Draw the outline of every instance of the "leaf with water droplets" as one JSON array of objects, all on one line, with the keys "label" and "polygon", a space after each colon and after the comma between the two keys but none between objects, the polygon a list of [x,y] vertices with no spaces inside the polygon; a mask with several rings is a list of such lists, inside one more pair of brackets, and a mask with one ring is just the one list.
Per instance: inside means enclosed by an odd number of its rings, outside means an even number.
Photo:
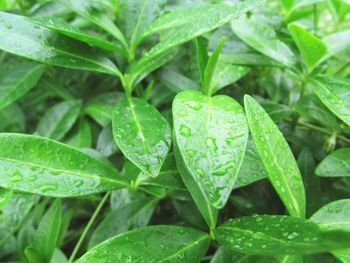
[{"label": "leaf with water droplets", "polygon": [[256,216],[244,217],[236,219],[232,219],[228,221],[214,230],[214,234],[219,243],[229,250],[246,254],[261,255],[277,255],[298,254],[296,255],[328,252],[335,249],[346,248],[350,246],[350,231],[328,230],[317,224],[307,220],[290,216],[272,215],[254,215]]},{"label": "leaf with water droplets", "polygon": [[142,228],[121,234],[106,241],[100,244],[89,251],[80,258],[76,263],[94,263],[117,262],[199,262],[208,249],[210,242],[210,236],[206,233],[190,228],[179,226],[165,226],[159,225]]},{"label": "leaf with water droplets", "polygon": [[326,45],[323,41],[312,34],[302,27],[296,24],[288,24],[288,29],[292,35],[293,39],[299,50],[310,73],[317,65],[318,65],[322,58],[326,55],[328,50]]},{"label": "leaf with water droplets", "polygon": [[245,108],[250,130],[260,156],[266,168],[268,177],[290,214],[297,217],[305,218],[305,193],[301,175],[293,154],[282,134],[276,125],[262,107],[251,97],[246,95],[244,99]]},{"label": "leaf with water droplets", "polygon": [[333,152],[329,155],[323,160],[321,162],[317,167],[316,170],[316,175],[323,177],[350,177],[350,165],[349,167],[350,159],[350,148],[342,148]]},{"label": "leaf with water droplets", "polygon": [[116,144],[125,156],[144,172],[153,177],[157,176],[169,151],[171,143],[171,131],[170,126],[166,119],[158,112],[158,110],[146,102],[140,99],[127,97],[118,101],[115,107],[113,115],[113,134]]},{"label": "leaf with water droplets", "polygon": [[[242,107],[234,100],[227,96],[221,95],[213,97],[206,96],[197,91],[188,90],[177,95],[173,103],[174,128],[174,132],[179,152],[190,175],[196,183],[204,195],[206,195],[211,205],[216,208],[222,208],[225,204],[233,187],[245,153],[248,136],[248,128],[245,116]],[[185,182],[191,193],[191,189],[187,183],[187,174],[181,174]]]},{"label": "leaf with water droplets", "polygon": [[0,172],[2,176],[0,178],[0,186],[5,188],[10,189],[48,196],[63,197],[81,196],[118,189],[127,186],[127,182],[120,176],[118,171],[111,166],[99,161],[80,151],[72,147],[47,138],[29,135],[19,134],[12,134],[2,133],[0,136]]},{"label": "leaf with water droplets", "polygon": [[295,59],[294,55],[287,45],[278,39],[274,30],[269,26],[260,22],[255,21],[251,19],[245,18],[240,18],[231,22],[231,27],[234,33],[241,39],[250,46],[256,50],[267,56],[281,63],[286,66],[290,67],[295,63]]},{"label": "leaf with water droplets", "polygon": [[0,76],[0,109],[1,109],[11,104],[20,98],[24,95],[36,85],[43,73],[45,68],[45,66],[34,63],[21,63],[6,71],[3,71]]},{"label": "leaf with water droplets", "polygon": [[330,76],[323,77],[319,77],[312,82],[314,91],[326,107],[334,113],[338,117],[342,120],[348,125],[350,126],[350,103],[349,99],[350,89],[350,81],[345,78]]},{"label": "leaf with water droplets", "polygon": [[62,139],[65,135],[71,128],[79,116],[82,104],[82,100],[69,100],[54,105],[52,108],[50,108],[40,120],[37,127],[36,132],[38,135],[50,138],[56,140]]},{"label": "leaf with water droplets", "polygon": [[0,12],[0,49],[15,55],[21,56],[33,60],[57,66],[69,68],[88,70],[120,76],[121,74],[118,68],[98,50],[93,48],[82,42],[70,38],[31,22],[25,17],[4,12]]}]

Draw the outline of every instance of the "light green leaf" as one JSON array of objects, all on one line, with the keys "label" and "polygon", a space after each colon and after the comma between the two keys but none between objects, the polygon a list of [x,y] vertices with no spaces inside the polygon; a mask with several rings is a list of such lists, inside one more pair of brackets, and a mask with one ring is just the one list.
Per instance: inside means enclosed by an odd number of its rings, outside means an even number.
[{"label": "light green leaf", "polygon": [[246,95],[244,99],[245,108],[250,130],[258,151],[267,171],[268,177],[290,214],[297,217],[305,217],[305,193],[301,175],[293,155],[288,145],[281,132],[261,106],[251,97]]},{"label": "light green leaf", "polygon": [[350,125],[350,102],[348,98],[350,93],[350,82],[348,79],[337,77],[329,76],[327,77],[320,77],[313,81],[313,90],[321,100],[325,106],[329,109],[338,117],[342,120],[348,125]]},{"label": "light green leaf", "polygon": [[328,52],[322,60],[323,61],[337,54],[350,48],[350,30],[346,30],[329,35],[324,38],[323,37],[323,42],[327,45],[328,49]]},{"label": "light green leaf", "polygon": [[10,53],[30,59],[48,64],[69,68],[88,70],[120,76],[121,74],[117,67],[108,59],[97,50],[90,47],[83,43],[67,37],[28,21],[26,17],[16,15],[3,12],[0,12],[0,49]]},{"label": "light green leaf", "polygon": [[0,76],[0,109],[1,109],[11,104],[20,98],[36,85],[43,73],[45,68],[43,65],[39,65],[34,63],[22,63],[15,66],[9,70],[3,72]]},{"label": "light green leaf", "polygon": [[127,184],[120,176],[116,169],[101,162],[74,148],[50,139],[30,135],[18,134],[10,134],[2,133],[0,136],[0,172],[2,175],[0,178],[0,187],[49,196],[64,197],[79,196],[108,191],[125,187]]},{"label": "light green leaf", "polygon": [[51,30],[67,36],[94,46],[108,51],[114,51],[119,53],[127,57],[127,52],[120,47],[100,37],[85,33],[77,29],[73,26],[66,22],[64,19],[51,17],[36,17],[28,19],[32,22],[38,24]]},{"label": "light green leaf", "polygon": [[175,93],[179,93],[179,92],[190,89],[195,90],[200,90],[200,87],[198,83],[187,77],[178,72],[169,69],[165,69],[161,71],[160,76],[160,81],[169,89]]},{"label": "light green leaf", "polygon": [[78,260],[77,263],[94,263],[117,262],[178,262],[199,262],[208,249],[210,242],[210,236],[203,232],[190,228],[178,226],[160,226],[159,225],[139,229],[122,234],[112,238],[102,243],[89,251]]},{"label": "light green leaf", "polygon": [[92,144],[92,130],[91,126],[87,120],[85,119],[81,119],[77,128],[77,129],[73,135],[66,142],[66,143],[78,148],[90,148]]},{"label": "light green leaf", "polygon": [[316,169],[316,173],[318,176],[327,177],[350,177],[350,148],[342,148],[337,150],[329,155],[318,165]]},{"label": "light green leaf", "polygon": [[288,46],[278,39],[275,32],[272,28],[267,25],[256,22],[250,19],[245,18],[241,18],[231,22],[231,27],[235,34],[242,40],[250,46],[256,50],[269,57],[279,62],[288,67],[292,66],[295,62],[295,58]]},{"label": "light green leaf", "polygon": [[322,58],[326,55],[328,50],[326,44],[321,40],[312,34],[302,27],[296,24],[289,24],[288,27],[293,39],[299,50],[310,73],[317,65],[318,65]]},{"label": "light green leaf", "polygon": [[229,63],[235,65],[260,66],[271,67],[285,67],[284,65],[280,63],[275,60],[263,55],[256,52],[230,52],[228,53],[224,53],[220,55],[220,60],[223,62]]},{"label": "light green leaf", "polygon": [[[188,170],[189,174],[196,183],[199,189],[207,198],[212,206],[219,209],[224,206],[228,198],[236,180],[238,172],[244,157],[248,136],[248,129],[246,119],[244,115],[242,107],[233,99],[223,95],[212,97],[206,96],[197,91],[188,90],[177,95],[173,103],[174,128],[174,132],[178,147],[184,163]],[[187,174],[181,174],[191,194],[192,190],[186,182]]]},{"label": "light green leaf", "polygon": [[162,16],[150,24],[144,34],[146,36],[162,31],[171,30],[176,30],[171,34],[167,35],[167,37],[149,51],[138,63],[138,67],[140,67],[151,62],[151,61],[162,53],[186,42],[223,25],[233,19],[238,17],[263,2],[263,0],[249,0],[244,2],[240,2],[234,5],[220,4],[213,5],[207,4],[197,5],[186,8],[176,10]]},{"label": "light green leaf", "polygon": [[243,217],[236,219],[232,219],[217,228],[214,232],[215,236],[219,243],[229,250],[235,252],[239,252],[247,254],[260,255],[269,255],[273,256],[277,255],[298,254],[296,255],[328,252],[335,249],[347,248],[350,244],[350,232],[337,230],[327,230],[317,224],[307,220],[290,216],[262,215]]},{"label": "light green leaf", "polygon": [[38,135],[53,139],[58,140],[62,139],[65,135],[71,128],[79,116],[82,104],[82,100],[69,100],[56,104],[46,112],[44,116],[40,120],[37,127],[36,132]]},{"label": "light green leaf", "polygon": [[196,50],[197,64],[199,71],[200,78],[202,86],[204,86],[204,84],[205,70],[208,62],[209,56],[208,57],[207,47],[206,43],[204,39],[200,37],[199,36],[196,40]]},{"label": "light green leaf", "polygon": [[153,177],[157,176],[169,151],[171,143],[171,131],[170,126],[166,119],[157,111],[158,110],[141,99],[128,97],[118,101],[115,107],[113,115],[113,135],[118,148],[122,151],[125,156],[144,172]]}]

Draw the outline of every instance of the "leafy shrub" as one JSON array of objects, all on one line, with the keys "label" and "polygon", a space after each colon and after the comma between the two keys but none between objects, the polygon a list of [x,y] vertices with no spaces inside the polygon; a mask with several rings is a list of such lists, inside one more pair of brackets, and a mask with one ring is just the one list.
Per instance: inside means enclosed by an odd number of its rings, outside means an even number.
[{"label": "leafy shrub", "polygon": [[224,1],[154,0],[87,0],[24,1],[2,0],[0,4],[0,128],[0,258],[3,262],[55,263],[136,262],[350,262],[350,175],[350,96],[349,66],[350,28],[349,20],[350,2],[345,0],[266,0]]}]

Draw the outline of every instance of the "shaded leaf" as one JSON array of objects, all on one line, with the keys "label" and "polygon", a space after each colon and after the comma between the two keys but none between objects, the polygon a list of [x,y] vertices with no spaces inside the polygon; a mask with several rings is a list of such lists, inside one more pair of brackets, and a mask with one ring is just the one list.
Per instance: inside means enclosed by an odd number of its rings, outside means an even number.
[{"label": "shaded leaf", "polygon": [[329,155],[323,160],[321,162],[317,167],[316,169],[316,173],[318,176],[327,177],[349,177],[350,175],[350,148],[344,148],[336,150]]}]

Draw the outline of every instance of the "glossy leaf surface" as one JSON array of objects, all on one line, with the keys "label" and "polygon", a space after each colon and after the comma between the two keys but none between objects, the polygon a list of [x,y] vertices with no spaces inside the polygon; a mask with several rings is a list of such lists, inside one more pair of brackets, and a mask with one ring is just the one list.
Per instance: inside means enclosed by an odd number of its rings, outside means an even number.
[{"label": "glossy leaf surface", "polygon": [[0,171],[2,175],[0,179],[0,186],[11,189],[43,195],[61,197],[78,196],[107,191],[127,186],[126,183],[121,179],[117,170],[97,160],[74,148],[46,138],[28,135],[2,133],[0,136]]},{"label": "glossy leaf surface", "polygon": [[327,177],[349,177],[350,175],[350,169],[349,165],[350,159],[350,148],[343,148],[335,151],[329,155],[317,166],[316,173],[318,176]]},{"label": "glossy leaf surface", "polygon": [[203,232],[194,229],[178,226],[151,226],[122,234],[106,241],[89,251],[78,260],[78,263],[92,262],[96,263],[103,262],[116,262],[114,261],[125,262],[129,261],[134,262],[199,262],[201,258],[209,247],[210,239],[209,235]]},{"label": "glossy leaf surface", "polygon": [[301,175],[294,157],[286,141],[276,125],[260,105],[251,97],[246,95],[244,99],[245,108],[250,130],[258,151],[267,171],[268,177],[289,212],[292,216],[301,217],[305,217],[305,193]]},{"label": "glossy leaf surface", "polygon": [[113,135],[116,143],[125,156],[143,171],[153,177],[157,176],[168,153],[171,143],[171,132],[169,124],[165,118],[157,111],[157,109],[138,98],[126,98],[117,102],[113,115]]}]

